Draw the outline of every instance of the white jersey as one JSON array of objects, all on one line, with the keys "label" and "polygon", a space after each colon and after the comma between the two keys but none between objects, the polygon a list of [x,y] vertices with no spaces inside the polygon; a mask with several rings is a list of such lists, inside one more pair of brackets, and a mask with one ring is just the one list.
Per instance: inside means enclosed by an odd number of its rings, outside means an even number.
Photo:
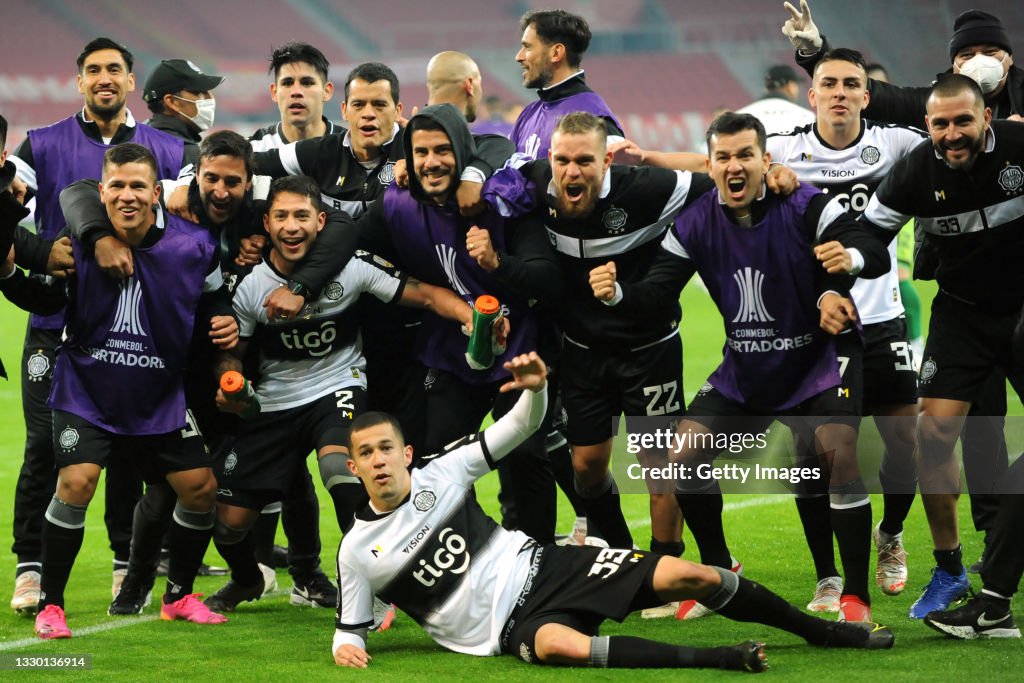
[{"label": "white jersey", "polygon": [[[866,208],[869,200],[894,163],[925,139],[924,133],[909,127],[862,120],[861,136],[846,149],[834,149],[821,139],[814,123],[785,134],[768,136],[767,147],[773,162],[781,163],[793,169],[800,181],[812,184],[831,196],[840,198],[848,210],[859,216]],[[895,238],[889,245],[891,268],[886,275],[873,279],[858,279],[851,292],[863,324],[881,323],[896,318],[904,312],[899,290]]]},{"label": "white jersey", "polygon": [[373,622],[373,595],[397,606],[421,625],[438,644],[457,652],[482,656],[500,654],[500,635],[528,578],[534,541],[522,532],[505,530],[483,512],[473,494],[472,484],[539,426],[546,407],[546,391],[535,394],[526,390],[511,411],[482,433],[457,442],[411,471],[411,493],[393,512],[377,515],[368,506],[358,513],[354,526],[344,535],[338,554],[339,604],[333,650],[347,643],[365,649],[364,632]]},{"label": "white jersey", "polygon": [[740,109],[736,110],[737,113],[744,113],[753,115],[761,121],[768,134],[789,132],[814,122],[816,116],[811,110],[794,103],[783,97],[776,97],[772,96],[759,99]]},{"label": "white jersey", "polygon": [[327,283],[318,299],[308,304],[295,319],[279,322],[268,321],[263,301],[274,289],[287,284],[287,278],[275,271],[268,261],[261,262],[238,286],[233,297],[233,307],[238,319],[240,338],[253,340],[259,348],[261,378],[256,389],[263,411],[277,411],[303,405],[346,386],[366,387],[365,366],[355,304],[361,293],[367,292],[386,302],[397,300],[404,287],[405,279],[389,262],[364,252],[357,252],[340,273]]}]

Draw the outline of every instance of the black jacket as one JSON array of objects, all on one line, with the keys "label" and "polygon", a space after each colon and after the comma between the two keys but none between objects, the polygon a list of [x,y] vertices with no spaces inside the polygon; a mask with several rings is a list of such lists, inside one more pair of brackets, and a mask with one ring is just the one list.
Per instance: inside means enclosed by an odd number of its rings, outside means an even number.
[{"label": "black jacket", "polygon": [[197,166],[199,157],[199,144],[201,140],[200,132],[178,117],[162,114],[155,114],[145,123],[151,127],[160,130],[183,140],[185,142],[183,168],[187,168],[188,165]]}]

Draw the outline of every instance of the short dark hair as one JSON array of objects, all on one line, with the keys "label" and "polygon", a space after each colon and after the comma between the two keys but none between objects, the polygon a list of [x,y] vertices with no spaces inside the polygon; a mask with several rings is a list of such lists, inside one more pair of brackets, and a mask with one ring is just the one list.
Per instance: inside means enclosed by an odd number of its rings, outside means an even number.
[{"label": "short dark hair", "polygon": [[748,113],[725,112],[713,120],[706,133],[706,142],[711,156],[711,136],[724,134],[729,135],[739,133],[745,130],[755,130],[761,151],[766,151],[766,131],[761,121],[756,117]]},{"label": "short dark hair", "polygon": [[353,448],[352,433],[375,426],[383,424],[390,425],[398,438],[405,444],[404,433],[398,420],[396,417],[388,413],[380,411],[369,411],[361,414],[353,420],[349,428],[348,445],[351,458]]},{"label": "short dark hair", "polygon": [[979,85],[975,80],[961,74],[943,73],[938,76],[931,89],[929,100],[933,97],[954,97],[965,92],[973,93],[978,103],[984,108],[985,104],[984,94]]},{"label": "short dark hair", "polygon": [[199,145],[199,160],[198,165],[202,166],[203,160],[218,156],[227,156],[242,159],[244,162],[248,179],[253,176],[255,166],[252,147],[248,140],[236,132],[228,130],[220,130],[209,135],[202,140]]},{"label": "short dark hair", "polygon": [[583,55],[589,46],[592,35],[589,25],[583,17],[559,9],[554,10],[544,10],[528,12],[521,17],[520,24],[520,30],[525,31],[531,24],[540,39],[549,45],[560,43],[565,46],[567,63],[574,68],[579,67]]},{"label": "short dark hair", "polygon": [[97,37],[87,44],[77,58],[76,62],[79,73],[83,70],[85,61],[89,55],[97,51],[109,49],[118,51],[121,55],[126,65],[128,73],[132,72],[134,63],[134,58],[131,52],[127,48],[108,37]]},{"label": "short dark hair", "polygon": [[142,163],[148,165],[152,170],[154,182],[159,178],[158,165],[155,157],[151,150],[144,146],[134,143],[127,142],[110,147],[105,153],[103,159],[103,174],[105,178],[108,165],[119,166],[131,163]]},{"label": "short dark hair", "polygon": [[867,74],[868,66],[861,52],[854,49],[853,48],[832,48],[823,55],[815,66],[815,74],[819,65],[831,61],[845,61],[861,67]]},{"label": "short dark hair", "polygon": [[367,62],[357,66],[349,72],[344,85],[344,96],[347,103],[350,89],[350,83],[357,78],[372,83],[381,80],[385,80],[389,83],[393,102],[396,106],[400,100],[399,81],[394,71],[384,64],[376,62]]},{"label": "short dark hair", "polygon": [[316,212],[319,213],[323,211],[319,187],[315,180],[305,175],[292,175],[276,179],[271,183],[266,202],[266,209],[269,213],[277,194],[288,192],[309,198]]},{"label": "short dark hair", "polygon": [[273,50],[271,54],[268,73],[273,73],[275,82],[279,76],[280,69],[287,64],[298,63],[306,63],[313,67],[324,83],[328,82],[328,77],[330,65],[324,54],[317,48],[307,43],[301,42],[290,42]]},{"label": "short dark hair", "polygon": [[409,122],[407,127],[410,138],[413,133],[419,131],[440,131],[448,135],[447,129],[435,118],[431,116],[415,116]]},{"label": "short dark hair", "polygon": [[0,114],[0,153],[5,149],[6,145],[8,129],[8,123],[6,119]]}]

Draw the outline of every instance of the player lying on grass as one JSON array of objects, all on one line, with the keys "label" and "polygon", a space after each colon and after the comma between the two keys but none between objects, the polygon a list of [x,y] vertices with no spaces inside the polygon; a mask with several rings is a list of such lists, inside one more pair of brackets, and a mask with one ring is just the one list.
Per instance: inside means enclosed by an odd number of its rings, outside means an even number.
[{"label": "player lying on grass", "polygon": [[533,351],[504,364],[513,375],[501,391],[526,390],[510,412],[482,432],[448,445],[439,456],[429,456],[410,471],[413,449],[405,444],[397,420],[384,413],[366,412],[351,424],[349,468],[367,488],[370,503],[356,514],[356,523],[343,539],[339,552],[339,608],[332,652],[337,665],[367,668],[366,633],[372,622],[373,595],[393,603],[422,625],[438,643],[457,652],[478,655],[516,654],[528,662],[582,666],[654,668],[712,667],[754,671],[765,670],[764,644],[752,642],[717,648],[693,648],[626,636],[598,637],[598,627],[606,618],[622,621],[630,612],[692,597],[733,620],[758,622],[795,633],[817,647],[891,648],[895,637],[889,629],[872,623],[828,622],[803,613],[767,589],[729,571],[636,550],[540,545],[521,532],[504,530],[483,512],[474,498],[472,484],[540,426],[545,410],[546,365]]}]

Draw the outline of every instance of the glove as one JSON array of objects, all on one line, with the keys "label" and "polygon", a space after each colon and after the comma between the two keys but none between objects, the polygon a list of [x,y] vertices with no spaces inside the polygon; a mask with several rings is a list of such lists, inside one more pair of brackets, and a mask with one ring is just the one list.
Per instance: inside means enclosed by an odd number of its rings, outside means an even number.
[{"label": "glove", "polygon": [[791,16],[784,24],[781,32],[788,37],[791,43],[796,49],[811,53],[817,52],[822,47],[822,37],[812,19],[810,10],[806,0],[800,0],[800,12],[788,2],[784,2],[784,6]]}]

